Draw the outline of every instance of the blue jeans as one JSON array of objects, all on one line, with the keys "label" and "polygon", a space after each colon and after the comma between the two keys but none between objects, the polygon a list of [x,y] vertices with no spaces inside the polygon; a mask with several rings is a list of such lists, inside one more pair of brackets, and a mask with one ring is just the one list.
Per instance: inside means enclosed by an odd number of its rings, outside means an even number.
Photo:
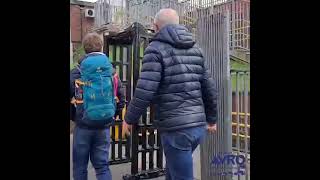
[{"label": "blue jeans", "polygon": [[192,153],[200,143],[203,138],[205,134],[205,127],[201,126],[202,127],[197,127],[185,129],[177,131],[169,132],[161,132],[161,139],[166,159],[166,180],[193,180],[193,164]]},{"label": "blue jeans", "polygon": [[108,160],[110,141],[110,129],[108,128],[104,130],[93,130],[83,129],[76,126],[73,135],[73,176],[74,180],[88,180],[87,170],[89,158],[90,158],[92,164],[95,169],[97,180],[112,180],[111,173],[109,167]]}]

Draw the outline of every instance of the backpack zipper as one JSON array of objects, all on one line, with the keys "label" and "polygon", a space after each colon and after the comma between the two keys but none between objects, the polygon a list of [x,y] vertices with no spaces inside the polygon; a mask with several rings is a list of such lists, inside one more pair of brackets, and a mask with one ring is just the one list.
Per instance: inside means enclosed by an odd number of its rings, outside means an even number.
[{"label": "backpack zipper", "polygon": [[101,83],[101,90],[102,96],[104,96],[103,87],[103,79],[100,73]]}]

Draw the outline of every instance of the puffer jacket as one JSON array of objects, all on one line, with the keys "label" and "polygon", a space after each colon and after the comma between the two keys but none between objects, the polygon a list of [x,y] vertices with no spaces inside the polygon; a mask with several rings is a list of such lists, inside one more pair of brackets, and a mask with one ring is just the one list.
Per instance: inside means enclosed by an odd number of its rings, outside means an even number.
[{"label": "puffer jacket", "polygon": [[139,118],[151,103],[155,106],[155,116],[154,125],[161,131],[170,131],[206,125],[208,123],[215,124],[217,117],[217,94],[214,80],[210,77],[209,72],[205,66],[205,61],[201,49],[196,46],[192,38],[192,34],[182,25],[167,25],[160,30],[155,36],[145,51],[141,73],[135,91],[134,96],[129,105],[125,119],[128,124],[133,124],[138,123]]}]

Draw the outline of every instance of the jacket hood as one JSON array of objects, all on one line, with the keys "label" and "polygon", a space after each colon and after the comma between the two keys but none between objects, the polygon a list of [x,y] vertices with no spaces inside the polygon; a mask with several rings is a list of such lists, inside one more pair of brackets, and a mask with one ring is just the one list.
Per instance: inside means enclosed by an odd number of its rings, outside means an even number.
[{"label": "jacket hood", "polygon": [[153,41],[158,41],[167,43],[175,47],[175,48],[184,49],[188,49],[194,46],[195,42],[192,38],[192,33],[189,32],[187,28],[181,25],[173,24],[169,24],[171,25],[167,25],[161,29],[160,30],[154,37],[152,40]]}]

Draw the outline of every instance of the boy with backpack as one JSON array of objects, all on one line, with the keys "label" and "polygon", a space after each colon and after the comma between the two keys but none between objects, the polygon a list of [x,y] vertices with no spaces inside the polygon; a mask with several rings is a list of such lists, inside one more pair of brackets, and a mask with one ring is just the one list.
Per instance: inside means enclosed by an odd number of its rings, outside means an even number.
[{"label": "boy with backpack", "polygon": [[92,164],[95,169],[97,180],[111,180],[111,173],[109,167],[108,160],[110,141],[110,129],[116,109],[112,71],[113,73],[113,68],[106,55],[101,52],[103,45],[102,40],[97,33],[89,33],[84,37],[83,44],[86,54],[83,59],[80,60],[78,66],[71,71],[70,80],[70,99],[75,98],[75,108],[76,110],[74,118],[76,125],[73,134],[73,176],[74,180],[88,180],[87,170],[89,158]]}]

